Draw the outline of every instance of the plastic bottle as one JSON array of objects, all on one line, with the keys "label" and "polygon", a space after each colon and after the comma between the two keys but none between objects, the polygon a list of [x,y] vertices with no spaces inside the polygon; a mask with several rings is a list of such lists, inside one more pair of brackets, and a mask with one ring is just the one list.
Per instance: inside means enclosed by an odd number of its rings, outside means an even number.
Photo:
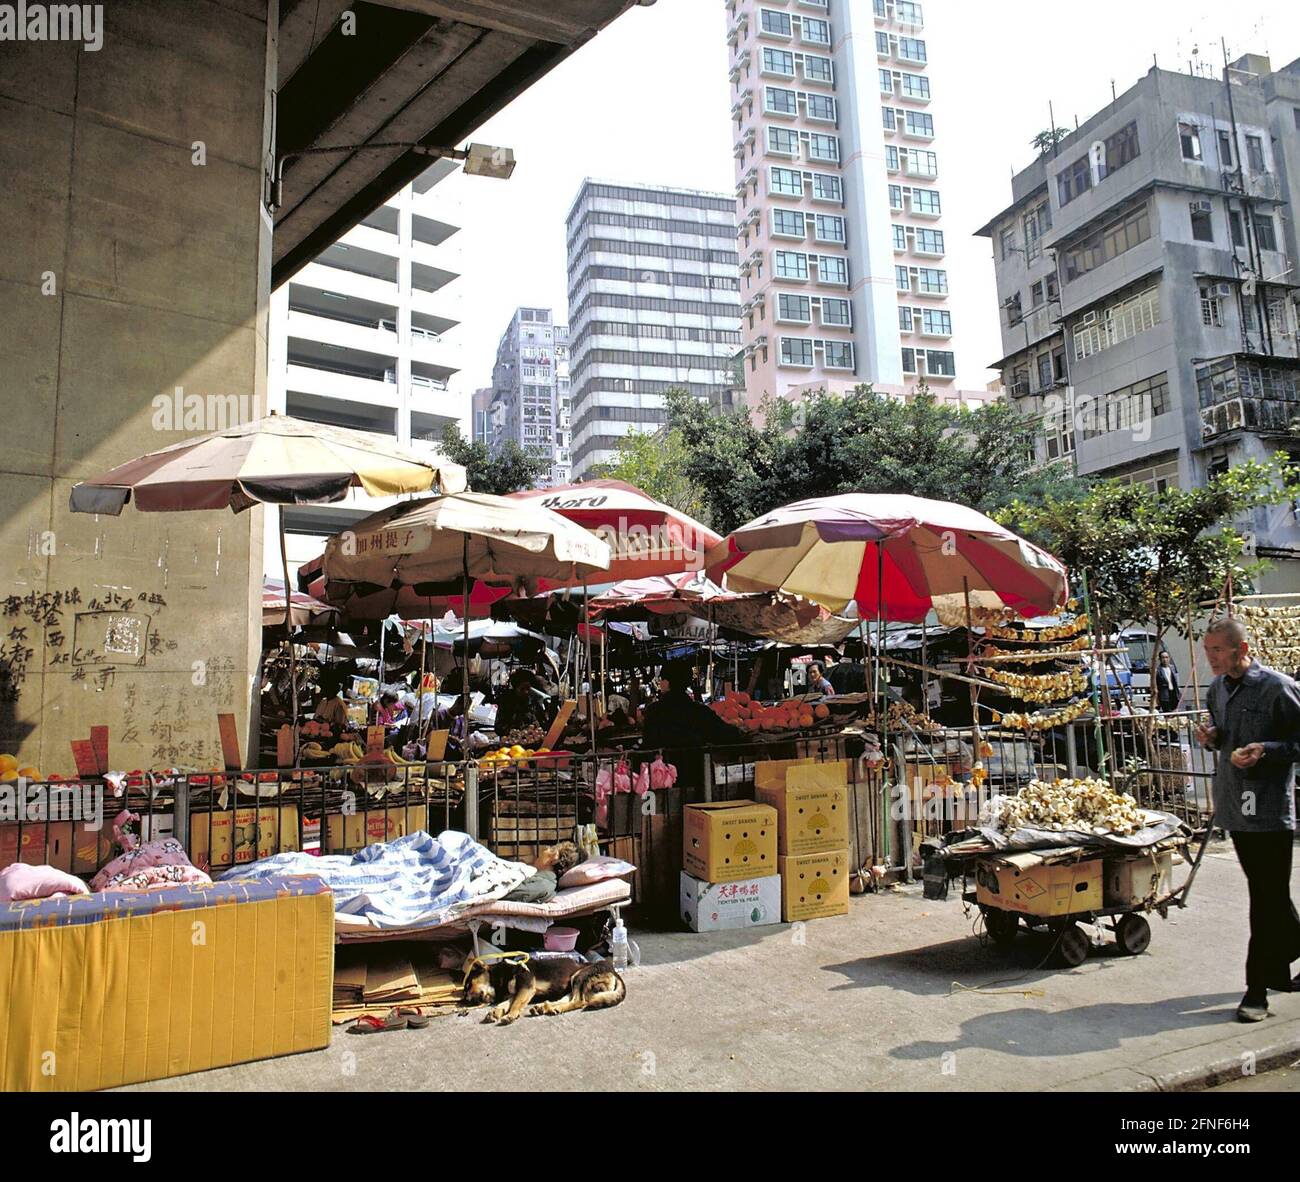
[{"label": "plastic bottle", "polygon": [[615,970],[626,970],[629,960],[629,952],[627,931],[622,919],[618,918],[615,922],[610,939],[611,959]]}]

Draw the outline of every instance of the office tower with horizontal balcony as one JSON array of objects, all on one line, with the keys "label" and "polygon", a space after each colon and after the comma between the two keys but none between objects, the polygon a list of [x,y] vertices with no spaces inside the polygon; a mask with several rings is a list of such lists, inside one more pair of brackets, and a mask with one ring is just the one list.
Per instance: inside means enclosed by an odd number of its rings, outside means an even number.
[{"label": "office tower with horizontal balcony", "polygon": [[569,482],[571,468],[568,439],[570,410],[568,340],[568,326],[555,324],[552,309],[522,307],[517,309],[500,341],[493,373],[491,421],[492,426],[491,449],[496,452],[507,440],[547,462],[547,469],[539,483],[545,487]]},{"label": "office tower with horizontal balcony", "polygon": [[[466,181],[454,161],[438,161],[272,293],[268,401],[271,408],[304,419],[371,432],[419,452],[437,455],[444,428],[455,423],[466,437],[472,432],[470,394],[448,387],[459,366],[449,337],[458,323],[456,306],[448,290],[463,266],[454,239],[459,227],[445,219],[455,199],[447,193]],[[322,538],[389,502],[355,496],[336,506],[300,506],[284,511],[291,560],[305,560],[319,553]],[[266,569],[276,575],[282,570],[274,516],[268,521]]]},{"label": "office tower with horizontal balcony", "polygon": [[[1005,355],[995,364],[1014,403],[1041,421],[1036,444],[1040,461],[1066,460],[1081,474],[1115,477],[1153,487],[1192,487],[1238,463],[1297,448],[1293,426],[1300,418],[1300,363],[1297,359],[1295,197],[1300,180],[1300,61],[1274,72],[1267,58],[1251,55],[1234,62],[1222,79],[1156,69],[1012,178],[1012,203],[977,232],[992,240]],[[1300,559],[1300,534],[1291,508],[1261,511],[1241,527],[1254,535],[1258,554],[1273,559]],[[1270,582],[1299,585],[1300,562],[1283,562]]]},{"label": "office tower with horizontal balcony", "polygon": [[620,438],[631,432],[656,432],[665,421],[666,391],[679,387],[720,407],[728,405],[733,386],[731,366],[741,342],[735,201],[728,195],[677,189],[614,184],[587,179],[583,184],[567,218],[572,407],[572,465],[575,479],[589,474],[594,466],[615,460]]},{"label": "office tower with horizontal balcony", "polygon": [[941,200],[929,56],[922,4],[897,0],[726,0],[742,286],[743,352],[747,401],[823,389],[838,393],[867,381],[885,392],[901,393],[925,380],[941,398],[956,376]]}]

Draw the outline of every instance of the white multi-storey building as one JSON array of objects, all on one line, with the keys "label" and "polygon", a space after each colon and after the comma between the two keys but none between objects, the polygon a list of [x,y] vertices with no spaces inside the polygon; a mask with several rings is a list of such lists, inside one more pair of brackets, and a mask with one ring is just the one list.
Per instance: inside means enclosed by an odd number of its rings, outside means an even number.
[{"label": "white multi-storey building", "polygon": [[551,309],[522,307],[517,309],[500,341],[493,373],[492,399],[488,417],[490,425],[489,445],[494,451],[508,441],[548,461],[550,467],[540,482],[544,487],[568,483],[571,472],[569,441],[570,398],[567,326],[556,324]]},{"label": "white multi-storey building", "polygon": [[572,461],[574,478],[586,476],[594,466],[615,459],[620,438],[633,431],[654,432],[665,422],[666,391],[680,388],[720,406],[727,403],[733,386],[731,363],[741,343],[734,202],[728,195],[664,188],[621,185],[587,179],[574,202],[567,220],[572,404]]},{"label": "white multi-storey building", "polygon": [[[439,161],[294,275],[271,295],[268,407],[300,418],[387,435],[403,446],[436,454],[445,427],[455,422],[467,437],[472,432],[470,394],[450,391],[449,382],[459,367],[447,337],[459,322],[446,289],[461,274],[462,262],[453,238],[459,227],[448,222],[436,187],[459,168],[454,161]],[[334,506],[302,506],[284,510],[290,562],[295,565],[318,555],[323,538],[388,502],[356,496]],[[276,576],[282,571],[274,509],[268,506],[265,569]]]},{"label": "white multi-storey building", "polygon": [[726,0],[736,169],[746,398],[753,405],[767,395],[788,397],[819,388],[839,393],[866,381],[885,392],[900,393],[924,380],[942,399],[956,376],[936,138],[937,131],[922,5],[906,0]]}]

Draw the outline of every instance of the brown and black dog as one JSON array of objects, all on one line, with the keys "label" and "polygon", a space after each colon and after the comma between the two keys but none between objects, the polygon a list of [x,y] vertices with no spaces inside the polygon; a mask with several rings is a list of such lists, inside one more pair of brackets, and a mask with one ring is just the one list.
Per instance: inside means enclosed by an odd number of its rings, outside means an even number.
[{"label": "brown and black dog", "polygon": [[569,958],[547,958],[524,963],[501,960],[489,964],[477,959],[471,961],[464,978],[463,990],[465,1006],[486,1005],[492,1007],[482,1021],[506,1026],[517,1020],[526,1009],[531,1016],[559,1014],[577,1010],[613,1007],[622,1002],[626,993],[625,984],[609,960],[585,964]]}]

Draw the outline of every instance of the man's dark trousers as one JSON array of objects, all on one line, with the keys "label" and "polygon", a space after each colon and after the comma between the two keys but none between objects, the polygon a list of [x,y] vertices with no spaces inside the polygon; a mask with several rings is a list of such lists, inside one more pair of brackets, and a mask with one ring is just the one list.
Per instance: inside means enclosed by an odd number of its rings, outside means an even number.
[{"label": "man's dark trousers", "polygon": [[1295,833],[1289,830],[1265,832],[1233,832],[1231,836],[1241,865],[1248,881],[1250,934],[1246,971],[1248,992],[1259,995],[1270,989],[1287,989],[1290,978],[1289,962],[1300,958],[1300,917],[1289,895]]}]

